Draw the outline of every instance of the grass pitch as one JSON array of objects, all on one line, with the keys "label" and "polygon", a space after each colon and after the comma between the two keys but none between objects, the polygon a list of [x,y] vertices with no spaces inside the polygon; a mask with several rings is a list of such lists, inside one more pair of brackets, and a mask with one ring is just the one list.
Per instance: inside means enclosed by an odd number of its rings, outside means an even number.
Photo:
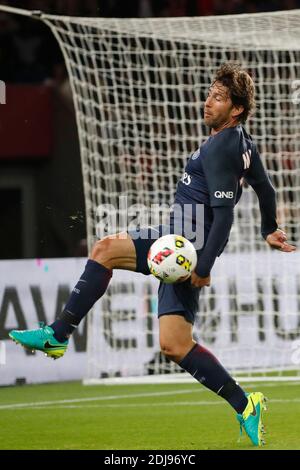
[{"label": "grass pitch", "polygon": [[[0,388],[0,449],[91,449],[114,450],[133,449],[160,450],[237,449],[241,450],[258,449],[252,446],[248,438],[244,436],[238,443],[239,429],[234,412],[228,404],[198,384],[138,385],[84,386],[77,382],[42,385],[32,385]],[[263,449],[300,449],[300,430],[299,426],[300,404],[300,382],[298,383],[265,383],[244,385],[247,391],[262,391],[268,398],[268,412],[265,413],[266,437],[267,444]]]}]

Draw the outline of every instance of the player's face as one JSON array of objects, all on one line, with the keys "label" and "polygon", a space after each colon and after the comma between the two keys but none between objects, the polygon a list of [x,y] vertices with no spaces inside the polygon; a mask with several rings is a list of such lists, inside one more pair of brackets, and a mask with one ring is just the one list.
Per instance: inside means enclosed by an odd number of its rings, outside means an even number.
[{"label": "player's face", "polygon": [[204,121],[206,125],[215,130],[219,130],[234,124],[236,112],[236,108],[234,107],[230,98],[228,89],[223,85],[219,82],[215,82],[209,89],[208,95],[204,107]]}]

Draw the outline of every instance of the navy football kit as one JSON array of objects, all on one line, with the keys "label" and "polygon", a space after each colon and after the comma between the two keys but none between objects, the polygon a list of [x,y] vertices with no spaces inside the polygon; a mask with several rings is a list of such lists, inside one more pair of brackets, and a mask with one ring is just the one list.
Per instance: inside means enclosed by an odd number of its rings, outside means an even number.
[{"label": "navy football kit", "polygon": [[[178,183],[174,202],[176,207],[181,207],[183,215],[185,206],[192,206],[192,220],[193,230],[203,230],[203,246],[197,250],[198,260],[195,272],[201,277],[208,277],[216,258],[221,254],[228,240],[233,220],[233,211],[242,194],[242,184],[243,178],[252,186],[259,199],[261,214],[261,230],[263,238],[277,229],[275,191],[265,171],[255,145],[243,126],[239,125],[231,128],[226,128],[218,133],[209,137],[189,158],[181,178]],[[175,313],[183,315],[192,324],[198,309],[200,288],[193,287],[189,279],[183,283],[173,284],[160,283],[158,295],[158,316]],[[137,260],[137,271],[147,275],[150,274],[147,263],[147,255],[150,247],[157,238],[164,234],[162,226],[142,228],[138,231],[129,231],[135,245]],[[195,218],[197,204],[204,206],[204,218],[200,221]],[[174,233],[176,214],[172,213],[169,233]],[[183,230],[181,234],[192,241]]]}]

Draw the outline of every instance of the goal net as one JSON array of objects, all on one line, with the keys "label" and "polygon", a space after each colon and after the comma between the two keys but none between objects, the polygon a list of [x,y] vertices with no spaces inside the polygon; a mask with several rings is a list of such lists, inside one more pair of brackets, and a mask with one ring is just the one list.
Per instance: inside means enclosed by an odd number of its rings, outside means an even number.
[{"label": "goal net", "polygon": [[[240,62],[252,74],[256,87],[257,110],[246,126],[257,143],[265,165],[277,190],[278,220],[293,243],[299,238],[300,204],[300,9],[285,12],[194,18],[119,19],[64,17],[41,15],[41,19],[49,26],[59,43],[64,55],[72,89],[80,141],[89,246],[99,237],[133,225],[136,218],[148,221],[147,214],[157,215],[158,207],[166,209],[172,202],[178,180],[182,175],[187,159],[207,137],[208,131],[203,122],[202,108],[208,88],[219,66],[228,60]],[[260,236],[260,214],[256,196],[251,188],[244,187],[243,196],[235,212],[235,220],[228,247],[212,271],[212,287],[203,291],[198,315],[194,330],[196,339],[211,350],[233,374],[297,376],[300,362],[300,260],[298,254],[272,253]],[[158,284],[154,278],[125,271],[116,271],[108,291],[89,315],[87,382],[105,378],[160,377],[185,379],[179,368],[162,357],[159,351],[156,295]]]}]

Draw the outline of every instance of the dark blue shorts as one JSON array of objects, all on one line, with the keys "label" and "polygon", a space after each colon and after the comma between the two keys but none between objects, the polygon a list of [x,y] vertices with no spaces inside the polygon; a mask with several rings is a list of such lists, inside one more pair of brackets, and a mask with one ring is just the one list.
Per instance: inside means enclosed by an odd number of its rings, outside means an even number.
[{"label": "dark blue shorts", "polygon": [[[193,324],[195,320],[195,316],[199,309],[199,296],[201,288],[196,288],[192,286],[189,279],[183,283],[173,284],[167,284],[160,282],[158,293],[158,316],[173,314],[182,315],[189,323]],[[159,224],[159,226],[143,228],[139,230],[132,230],[128,232],[132,238],[136,250],[137,264],[136,271],[145,275],[149,275],[150,273],[147,262],[147,258],[148,252],[151,246],[159,237],[167,233],[163,231],[165,226]]]}]

